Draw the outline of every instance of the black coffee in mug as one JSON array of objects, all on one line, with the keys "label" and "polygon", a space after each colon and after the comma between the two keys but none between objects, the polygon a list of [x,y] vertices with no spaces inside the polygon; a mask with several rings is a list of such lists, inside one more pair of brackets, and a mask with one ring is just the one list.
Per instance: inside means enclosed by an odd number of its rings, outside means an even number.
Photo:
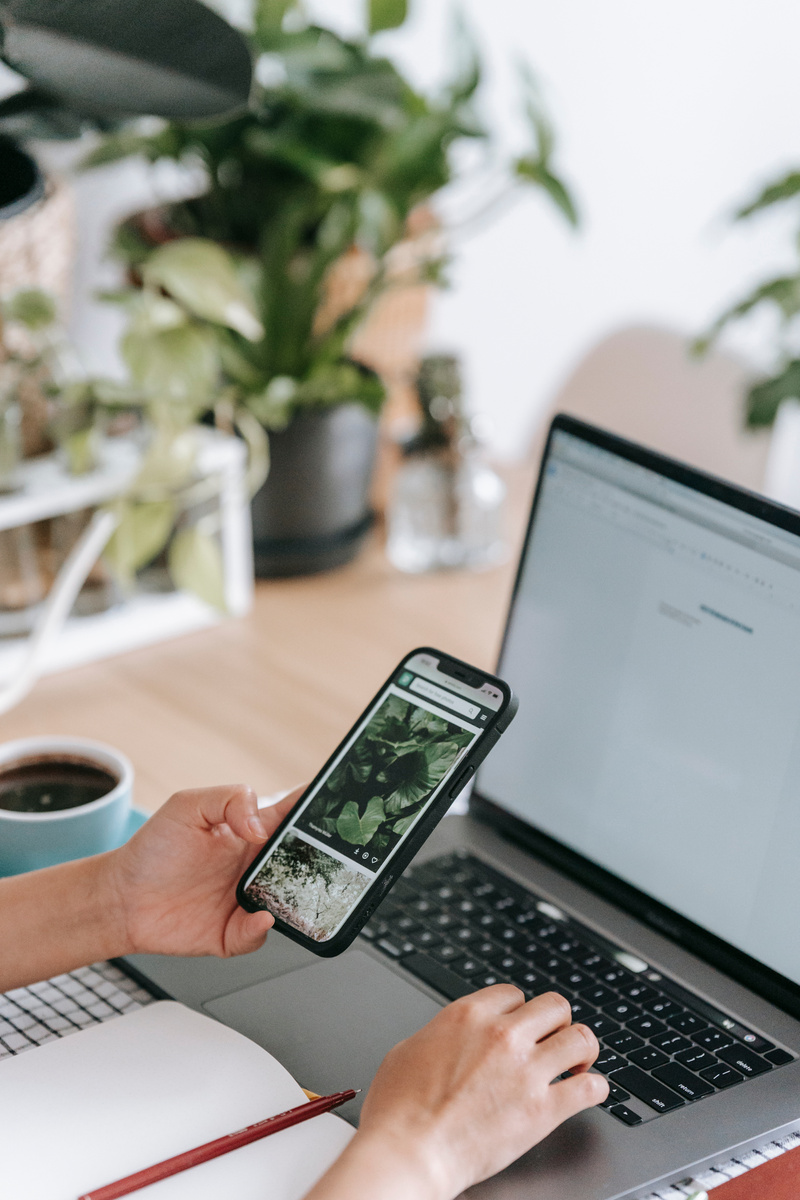
[{"label": "black coffee in mug", "polygon": [[116,787],[119,781],[111,772],[91,761],[59,755],[24,760],[0,766],[0,809],[23,813],[49,813],[82,806],[106,795]]}]

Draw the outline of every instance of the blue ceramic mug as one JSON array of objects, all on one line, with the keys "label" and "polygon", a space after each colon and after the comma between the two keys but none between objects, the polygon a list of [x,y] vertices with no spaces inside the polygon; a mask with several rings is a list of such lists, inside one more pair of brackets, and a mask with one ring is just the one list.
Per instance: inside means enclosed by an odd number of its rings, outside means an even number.
[{"label": "blue ceramic mug", "polygon": [[24,776],[26,769],[34,769],[40,764],[71,763],[99,770],[109,777],[110,790],[87,802],[53,811],[16,811],[0,806],[0,875],[11,875],[103,852],[120,845],[126,833],[132,798],[133,767],[125,756],[110,746],[87,739],[64,736],[39,736],[0,744],[0,792],[4,775]]}]

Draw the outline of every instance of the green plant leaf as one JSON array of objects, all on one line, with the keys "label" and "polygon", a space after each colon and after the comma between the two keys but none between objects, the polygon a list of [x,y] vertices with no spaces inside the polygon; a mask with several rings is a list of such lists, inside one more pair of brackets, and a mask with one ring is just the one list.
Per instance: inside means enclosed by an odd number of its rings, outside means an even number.
[{"label": "green plant leaf", "polygon": [[746,400],[746,423],[752,428],[759,428],[772,425],[782,402],[788,399],[800,399],[800,360],[795,359],[789,362],[780,374],[753,387],[748,394]]},{"label": "green plant leaf", "polygon": [[337,832],[342,839],[352,844],[366,846],[370,841],[385,819],[385,813],[382,799],[378,796],[373,796],[367,804],[364,815],[360,817],[358,806],[354,801],[348,801],[344,806],[338,818],[336,825]]},{"label": "green plant leaf", "polygon": [[173,425],[189,424],[209,405],[219,381],[219,358],[216,339],[213,330],[192,325],[186,325],[154,332],[141,332],[131,328],[121,340],[121,352],[135,383],[139,384],[158,408],[157,418]]},{"label": "green plant leaf", "polygon": [[54,298],[48,293],[39,289],[23,289],[14,293],[0,305],[0,309],[5,319],[23,324],[32,331],[38,331],[48,327],[54,323],[57,317],[57,310]]},{"label": "green plant leaf", "polygon": [[152,560],[165,546],[171,533],[175,516],[175,506],[172,500],[156,501],[124,501],[120,502],[118,524],[107,545],[104,555],[104,559],[117,576],[126,583],[130,583],[136,571]]},{"label": "green plant leaf", "polygon": [[223,562],[220,549],[216,540],[196,527],[191,527],[177,532],[171,543],[169,553],[169,570],[175,584],[180,588],[193,593],[218,610],[226,611]]},{"label": "green plant leaf", "polygon": [[244,37],[206,5],[193,0],[172,0],[154,4],[152,0],[49,0],[3,0],[3,59],[40,89],[75,112],[115,120],[122,115],[154,115],[177,119],[197,119],[220,116],[247,103],[253,67]]},{"label": "green plant leaf", "polygon": [[257,0],[254,11],[254,32],[255,40],[262,49],[272,49],[280,43],[283,22],[287,12],[295,6],[295,0]]},{"label": "green plant leaf", "polygon": [[206,238],[183,238],[168,243],[156,249],[143,266],[142,272],[145,282],[152,287],[161,287],[194,315],[234,330],[250,341],[258,341],[264,336],[264,329],[258,317],[253,299],[238,277],[232,259],[221,246]]},{"label": "green plant leaf", "polygon": [[514,173],[518,178],[538,185],[548,194],[558,208],[573,227],[577,227],[579,221],[578,214],[573,201],[565,185],[536,159],[525,157],[521,157],[514,162],[513,167]]},{"label": "green plant leaf", "polygon": [[395,821],[392,826],[392,830],[395,835],[402,836],[407,831],[418,816],[418,811],[410,815],[402,817]]},{"label": "green plant leaf", "polygon": [[735,215],[736,220],[744,219],[765,208],[794,197],[800,193],[800,172],[791,172],[781,179],[769,185],[751,202],[741,208]]},{"label": "green plant leaf", "polygon": [[399,27],[406,21],[408,8],[407,0],[368,0],[368,26],[370,35],[380,31]]}]

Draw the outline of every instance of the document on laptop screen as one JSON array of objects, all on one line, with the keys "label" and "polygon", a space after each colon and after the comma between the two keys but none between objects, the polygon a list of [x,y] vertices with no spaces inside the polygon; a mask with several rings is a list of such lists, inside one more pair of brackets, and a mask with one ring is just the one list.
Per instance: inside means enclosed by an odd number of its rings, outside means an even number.
[{"label": "document on laptop screen", "polygon": [[800,538],[559,430],[554,437],[500,669],[520,698],[520,714],[481,771],[479,789],[488,798],[799,984],[800,937],[796,936],[800,883]]}]

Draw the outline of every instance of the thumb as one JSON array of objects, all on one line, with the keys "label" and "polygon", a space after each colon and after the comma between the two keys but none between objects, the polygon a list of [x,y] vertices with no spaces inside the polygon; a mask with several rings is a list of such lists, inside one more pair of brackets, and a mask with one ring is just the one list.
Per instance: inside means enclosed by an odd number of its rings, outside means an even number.
[{"label": "thumb", "polygon": [[261,948],[264,944],[269,930],[274,924],[273,914],[263,911],[249,913],[237,906],[228,921],[223,937],[223,956],[227,957],[251,953]]}]

